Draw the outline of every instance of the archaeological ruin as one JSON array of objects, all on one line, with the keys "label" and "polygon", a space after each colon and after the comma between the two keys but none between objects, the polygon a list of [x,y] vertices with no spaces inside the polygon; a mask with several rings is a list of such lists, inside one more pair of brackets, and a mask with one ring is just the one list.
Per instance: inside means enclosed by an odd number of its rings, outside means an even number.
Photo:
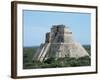
[{"label": "archaeological ruin", "polygon": [[38,48],[36,53],[33,57],[33,61],[41,61],[41,62],[49,58],[53,58],[57,59],[58,58],[71,57],[78,58],[86,56],[89,56],[88,52],[84,49],[82,45],[74,40],[72,34],[72,33],[69,28],[69,27],[64,26],[66,25],[53,25],[51,29],[51,32],[46,33],[45,42],[44,44],[41,44],[39,48]]}]

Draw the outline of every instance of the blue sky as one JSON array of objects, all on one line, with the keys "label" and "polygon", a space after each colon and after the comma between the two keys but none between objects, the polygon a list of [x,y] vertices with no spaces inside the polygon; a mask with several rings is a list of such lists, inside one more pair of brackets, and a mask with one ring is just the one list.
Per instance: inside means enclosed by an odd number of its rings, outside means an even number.
[{"label": "blue sky", "polygon": [[67,13],[63,12],[58,12],[42,11],[34,11],[24,10],[23,13],[23,46],[36,46],[40,45],[40,44],[45,42],[45,34],[46,32],[50,32],[50,27],[51,29],[52,25],[61,24],[65,24],[63,25],[69,26],[70,29],[73,33],[73,39],[75,39],[75,41],[80,42],[82,44],[90,44],[91,38],[91,14],[87,13],[75,13],[71,12],[69,13],[65,12]]}]

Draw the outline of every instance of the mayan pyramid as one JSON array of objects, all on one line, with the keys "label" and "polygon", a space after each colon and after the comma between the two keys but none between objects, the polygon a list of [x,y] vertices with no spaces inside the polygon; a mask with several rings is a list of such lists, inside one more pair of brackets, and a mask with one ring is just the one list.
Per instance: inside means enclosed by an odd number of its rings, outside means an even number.
[{"label": "mayan pyramid", "polygon": [[86,56],[89,56],[88,52],[85,50],[81,44],[75,41],[74,40],[72,36],[72,33],[69,29],[69,27],[67,27],[64,25],[53,25],[51,29],[51,32],[46,33],[46,36],[45,43],[40,45],[40,46],[37,50],[36,54],[33,56],[33,60],[37,61],[41,61],[41,62],[49,58],[56,58],[54,59],[58,58],[71,57],[78,58]]}]

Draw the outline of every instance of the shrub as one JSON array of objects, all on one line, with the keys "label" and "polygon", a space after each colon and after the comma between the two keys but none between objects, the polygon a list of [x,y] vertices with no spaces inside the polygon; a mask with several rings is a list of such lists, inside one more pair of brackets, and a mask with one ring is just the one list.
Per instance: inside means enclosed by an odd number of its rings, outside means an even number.
[{"label": "shrub", "polygon": [[43,62],[46,63],[50,64],[54,62],[55,60],[55,58],[49,58]]}]

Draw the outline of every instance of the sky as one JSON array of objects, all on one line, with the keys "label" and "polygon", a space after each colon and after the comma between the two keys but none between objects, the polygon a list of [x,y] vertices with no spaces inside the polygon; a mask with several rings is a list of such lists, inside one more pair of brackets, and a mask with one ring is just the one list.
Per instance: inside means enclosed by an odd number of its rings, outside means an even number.
[{"label": "sky", "polygon": [[39,46],[40,44],[45,42],[45,33],[50,32],[50,30],[52,26],[53,25],[57,25],[62,24],[69,27],[70,31],[72,31],[73,35],[73,39],[78,42],[82,44],[90,44],[91,42],[90,43],[91,39],[91,14],[87,13],[77,13],[73,12],[75,13],[71,12],[70,13],[66,12],[61,12],[45,11],[39,11],[23,10],[23,45],[24,47],[33,46]]}]

